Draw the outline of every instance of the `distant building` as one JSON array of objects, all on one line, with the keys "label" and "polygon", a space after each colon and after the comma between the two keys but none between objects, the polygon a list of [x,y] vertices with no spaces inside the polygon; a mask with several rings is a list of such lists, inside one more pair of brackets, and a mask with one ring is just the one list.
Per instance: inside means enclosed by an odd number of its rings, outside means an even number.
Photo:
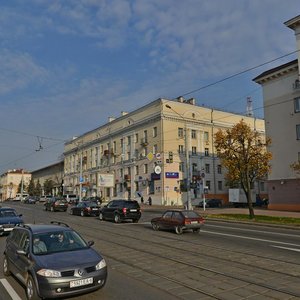
[{"label": "distant building", "polygon": [[271,162],[272,168],[271,173],[268,178],[269,204],[269,209],[300,211],[300,179],[290,165],[300,161],[300,86],[299,82],[300,78],[299,72],[300,54],[300,15],[284,23],[284,24],[295,32],[298,52],[298,58],[290,62],[269,70],[261,74],[255,78],[253,80],[262,86],[264,102],[264,111],[266,126],[266,135],[272,139],[272,143],[269,150],[273,153],[273,158]]},{"label": "distant building", "polygon": [[[251,127],[264,135],[264,121],[256,118],[221,111],[195,105],[195,98],[185,100],[182,96],[175,101],[164,99],[158,99],[130,113],[122,112],[121,116],[117,118],[110,117],[107,123],[102,126],[73,139],[65,144],[64,153],[64,187],[66,192],[79,194],[82,190],[82,196],[101,196],[107,200],[113,198],[139,199],[142,195],[145,201],[151,196],[153,204],[162,205],[185,205],[187,200],[187,190],[190,185],[190,198],[192,202],[202,198],[203,187],[207,185],[208,193],[207,198],[221,198],[228,201],[228,191],[224,177],[225,171],[216,155],[214,144],[214,135],[218,129],[229,129],[242,119]],[[266,194],[265,188],[261,184],[259,192]]]},{"label": "distant building", "polygon": [[64,161],[60,161],[60,162],[35,170],[31,172],[35,185],[39,182],[41,186],[41,195],[45,195],[44,186],[45,181],[50,181],[50,179],[53,185],[52,194],[53,195],[59,195],[63,193],[63,181],[64,165]]},{"label": "distant building", "polygon": [[31,175],[29,172],[22,169],[16,169],[12,170],[9,170],[1,175],[0,178],[0,197],[1,201],[5,201],[6,200],[15,198],[17,193],[21,182],[23,181],[23,189],[24,193],[27,192],[27,188],[31,179]]}]

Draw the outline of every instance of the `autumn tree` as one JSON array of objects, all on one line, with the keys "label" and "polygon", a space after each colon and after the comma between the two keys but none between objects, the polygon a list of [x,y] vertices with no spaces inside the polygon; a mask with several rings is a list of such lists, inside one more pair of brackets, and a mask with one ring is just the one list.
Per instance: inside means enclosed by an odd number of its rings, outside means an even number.
[{"label": "autumn tree", "polygon": [[28,192],[30,196],[34,195],[35,187],[34,181],[32,177],[31,179],[28,186]]},{"label": "autumn tree", "polygon": [[215,135],[215,145],[218,155],[221,160],[223,166],[227,169],[226,180],[230,182],[239,182],[241,187],[244,191],[246,196],[249,210],[249,215],[252,220],[254,217],[254,213],[251,194],[251,188],[256,180],[265,178],[270,170],[270,166],[269,162],[272,157],[271,153],[267,150],[267,146],[272,142],[267,138],[265,142],[263,142],[263,138],[260,133],[254,130],[242,120],[230,129],[224,130],[219,130]]},{"label": "autumn tree", "polygon": [[289,166],[294,170],[294,172],[298,175],[296,176],[300,176],[300,162],[298,161],[299,162],[295,162]]}]

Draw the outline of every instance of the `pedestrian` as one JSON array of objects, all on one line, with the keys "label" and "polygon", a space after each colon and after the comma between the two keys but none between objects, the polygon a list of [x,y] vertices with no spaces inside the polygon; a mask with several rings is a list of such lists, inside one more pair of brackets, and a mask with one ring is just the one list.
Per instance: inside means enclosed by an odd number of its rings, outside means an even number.
[{"label": "pedestrian", "polygon": [[152,203],[152,199],[150,195],[148,199],[148,203],[151,207]]},{"label": "pedestrian", "polygon": [[141,196],[141,202],[143,205],[144,201],[143,196]]}]

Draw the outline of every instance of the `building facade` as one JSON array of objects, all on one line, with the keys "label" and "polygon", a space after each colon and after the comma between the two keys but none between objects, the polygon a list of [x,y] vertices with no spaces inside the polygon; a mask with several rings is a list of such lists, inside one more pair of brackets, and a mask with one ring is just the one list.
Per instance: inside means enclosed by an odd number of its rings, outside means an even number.
[{"label": "building facade", "polygon": [[296,172],[291,167],[292,164],[300,161],[300,86],[299,82],[300,78],[299,72],[300,54],[300,15],[284,23],[295,32],[298,54],[297,59],[267,71],[252,79],[263,87],[264,111],[266,126],[266,135],[271,138],[272,142],[269,150],[272,152],[273,156],[271,163],[272,169],[268,179],[269,205],[269,209],[300,211],[300,179]]},{"label": "building facade", "polygon": [[24,193],[27,192],[27,188],[30,182],[31,178],[31,174],[28,172],[22,169],[15,169],[13,170],[9,170],[1,175],[0,178],[0,200],[2,201],[6,201],[6,200],[15,198],[19,188],[23,181],[23,189]]},{"label": "building facade", "polygon": [[39,182],[42,190],[41,191],[41,196],[47,195],[46,194],[43,187],[44,187],[44,183],[47,181],[51,181],[53,186],[52,191],[52,195],[62,195],[63,193],[63,188],[64,184],[63,180],[64,172],[64,161],[60,161],[60,162],[47,166],[31,172],[35,185]]},{"label": "building facade", "polygon": [[[150,196],[153,204],[162,205],[185,205],[188,198],[194,202],[202,198],[203,187],[207,187],[208,191],[207,198],[221,198],[227,201],[228,197],[228,190],[225,184],[224,177],[225,171],[217,157],[213,143],[213,137],[217,130],[230,128],[242,119],[254,129],[259,130],[264,136],[264,121],[260,119],[229,113],[195,105],[195,99],[186,100],[181,97],[174,101],[163,99],[158,99],[130,113],[123,112],[119,118],[109,118],[109,122],[102,126],[73,139],[65,144],[64,155],[64,184],[65,192],[79,194],[81,190],[82,196],[101,196],[106,200],[114,198],[138,199],[143,196],[145,202]],[[113,177],[112,181],[108,176]]]}]

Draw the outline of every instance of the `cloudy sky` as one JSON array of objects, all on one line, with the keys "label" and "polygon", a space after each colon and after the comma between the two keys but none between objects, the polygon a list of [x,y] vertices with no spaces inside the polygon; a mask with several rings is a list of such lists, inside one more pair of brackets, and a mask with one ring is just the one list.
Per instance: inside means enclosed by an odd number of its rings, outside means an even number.
[{"label": "cloudy sky", "polygon": [[[246,97],[251,97],[256,117],[263,117],[262,92],[260,86],[252,82],[253,78],[264,71],[297,58],[294,53],[269,64],[265,63],[297,50],[294,32],[285,26],[284,22],[300,14],[299,0],[106,0],[10,0],[0,2],[0,174],[8,169],[23,168],[32,171],[57,162],[63,152],[64,141],[104,124],[109,116],[119,116],[121,111],[131,111],[160,97],[171,99],[183,95],[196,98],[197,104],[238,113],[246,113]],[[225,78],[263,64],[265,65],[224,81]],[[221,83],[204,88],[217,81]]]}]

